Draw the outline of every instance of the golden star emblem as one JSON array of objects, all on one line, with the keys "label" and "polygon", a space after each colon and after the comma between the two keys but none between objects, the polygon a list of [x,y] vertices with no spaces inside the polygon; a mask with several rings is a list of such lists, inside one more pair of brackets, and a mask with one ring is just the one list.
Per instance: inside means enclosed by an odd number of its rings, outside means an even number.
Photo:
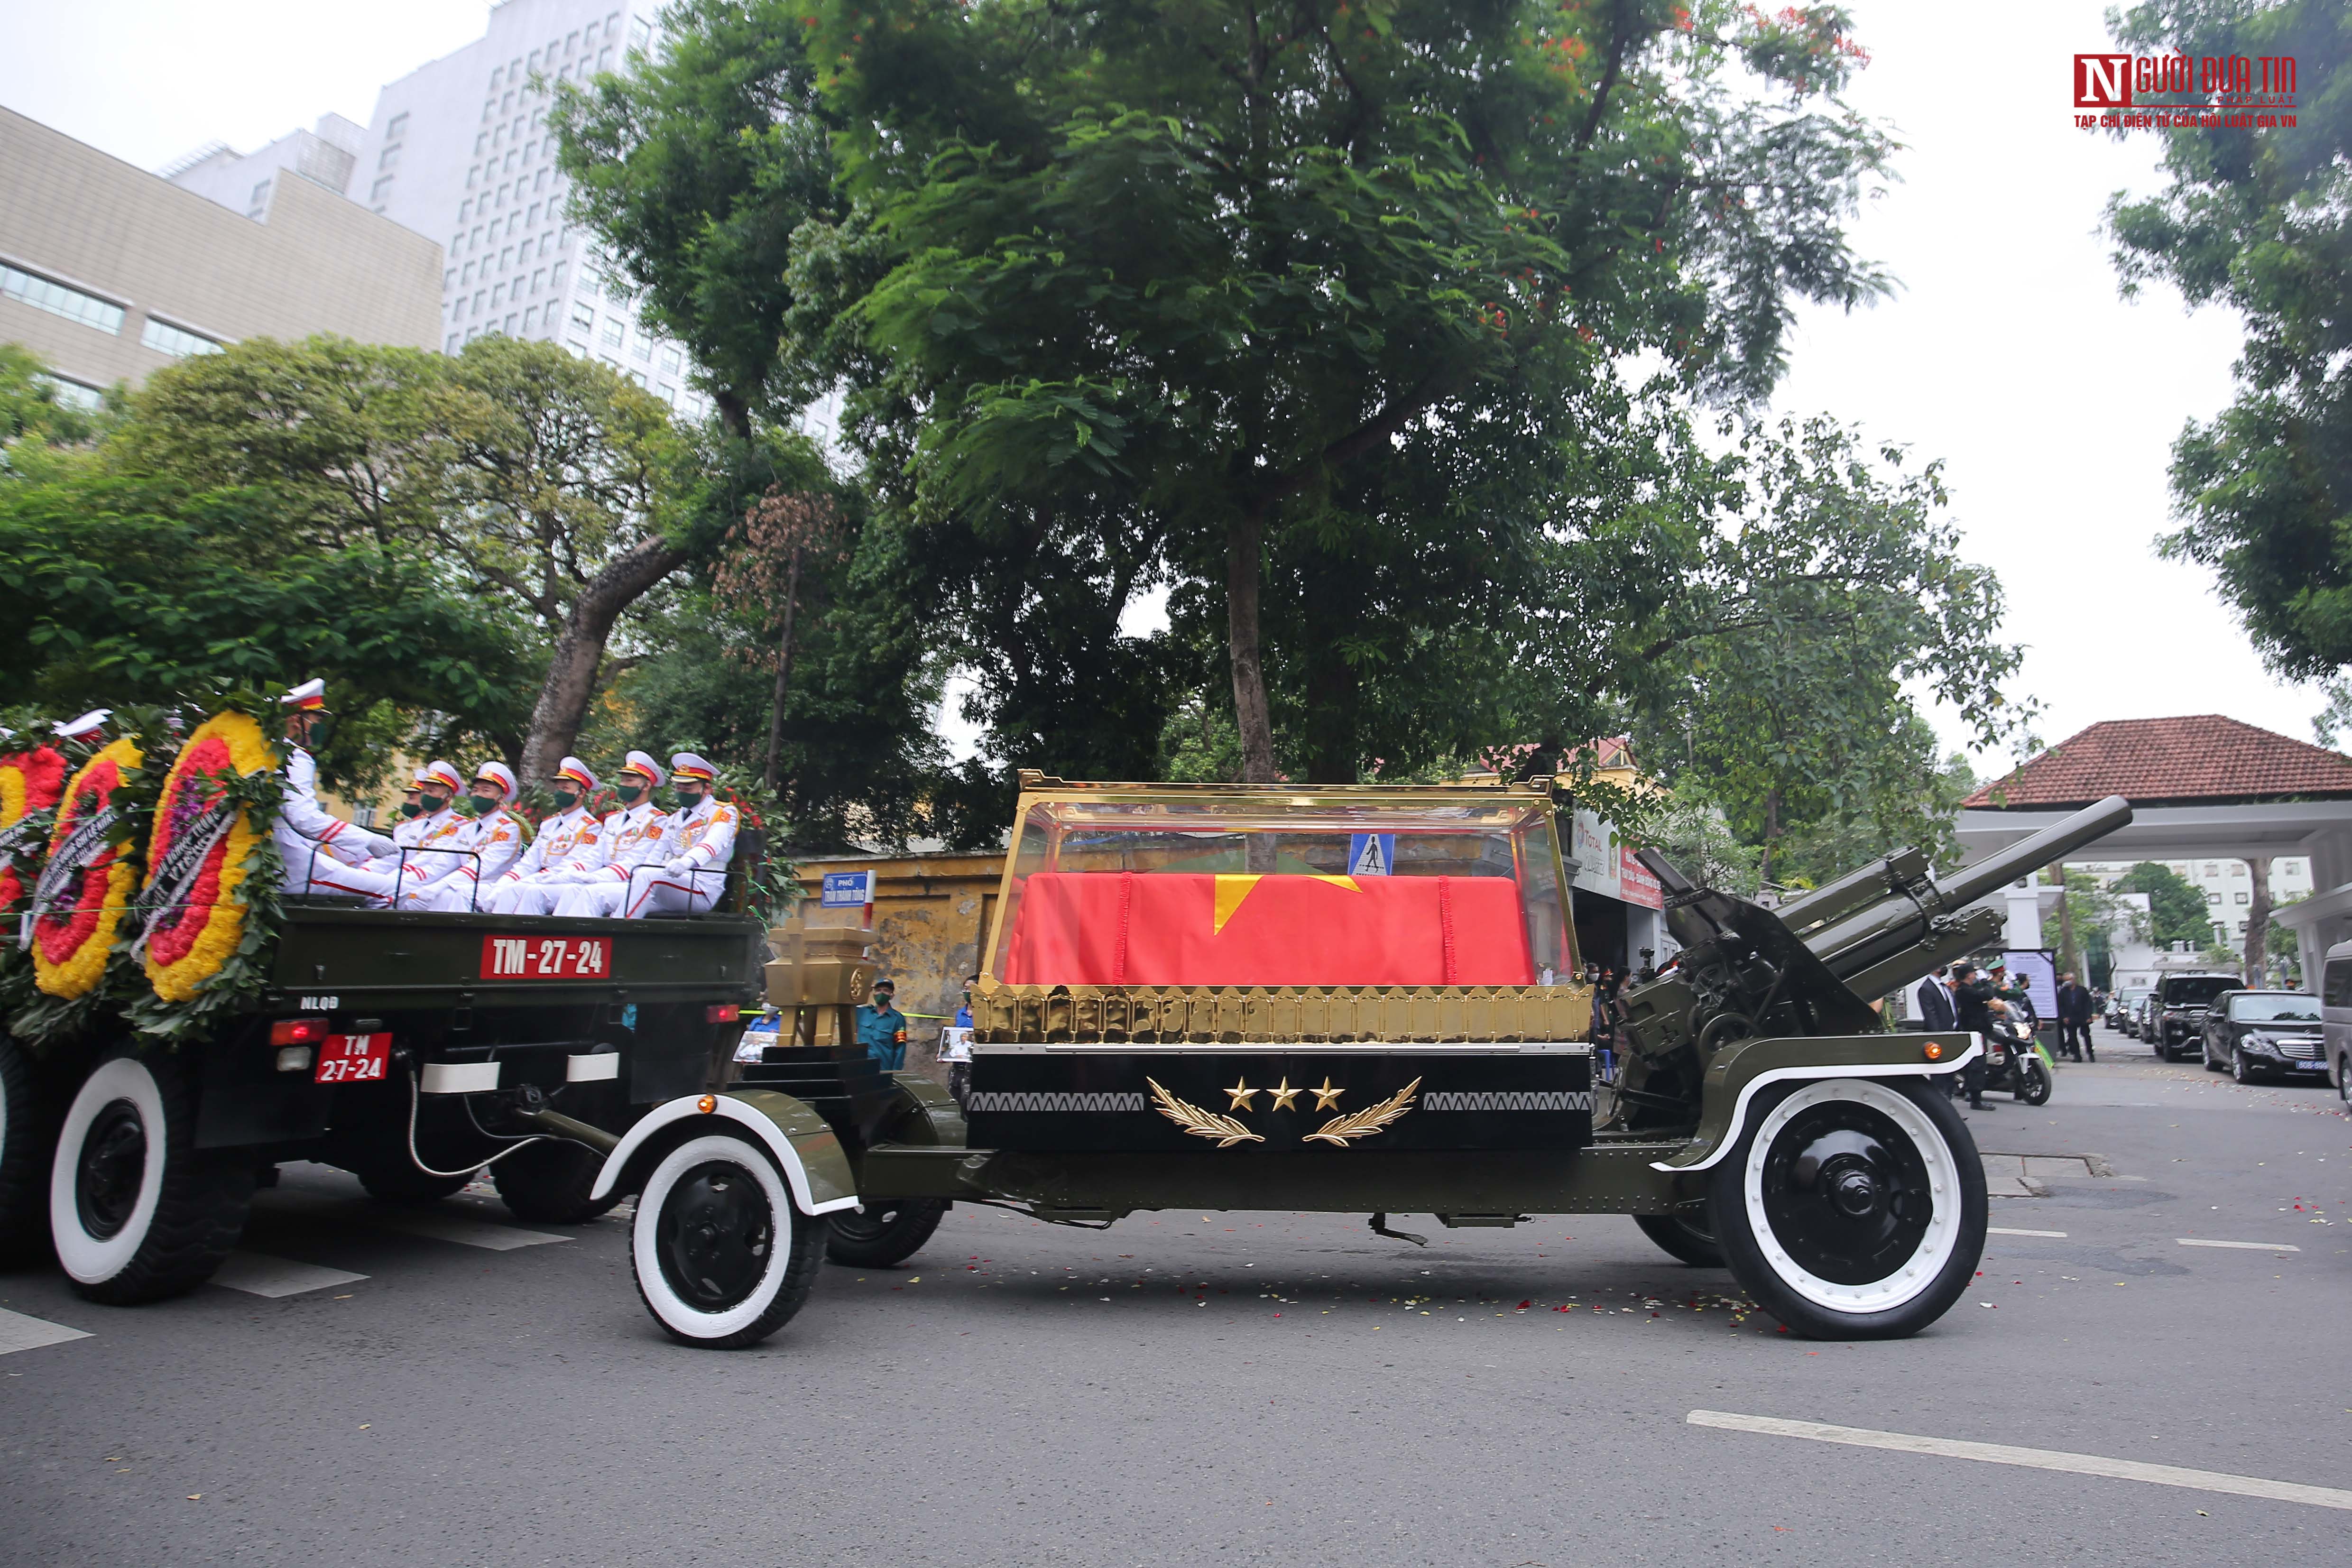
[{"label": "golden star emblem", "polygon": [[1253,1098],[1260,1090],[1250,1089],[1244,1079],[1237,1079],[1236,1085],[1223,1089],[1230,1097],[1229,1110],[1254,1110]]},{"label": "golden star emblem", "polygon": [[1267,1091],[1272,1096],[1269,1110],[1284,1110],[1292,1109],[1292,1103],[1301,1093],[1308,1092],[1304,1087],[1295,1089],[1288,1087],[1286,1076],[1279,1085]]},{"label": "golden star emblem", "polygon": [[1325,1083],[1319,1088],[1305,1090],[1315,1094],[1317,1100],[1315,1110],[1318,1112],[1335,1108],[1343,1090],[1333,1087],[1327,1074]]}]

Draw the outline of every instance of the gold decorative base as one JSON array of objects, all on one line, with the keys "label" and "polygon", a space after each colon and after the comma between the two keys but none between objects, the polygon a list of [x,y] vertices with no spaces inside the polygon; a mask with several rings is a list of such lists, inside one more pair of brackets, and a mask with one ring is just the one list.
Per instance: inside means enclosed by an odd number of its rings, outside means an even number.
[{"label": "gold decorative base", "polygon": [[1129,1043],[1196,1044],[1497,1043],[1585,1040],[1590,1034],[1592,992],[1588,985],[1490,987],[1393,986],[1335,987],[1024,987],[984,983],[973,997],[975,1041],[991,1044]]}]

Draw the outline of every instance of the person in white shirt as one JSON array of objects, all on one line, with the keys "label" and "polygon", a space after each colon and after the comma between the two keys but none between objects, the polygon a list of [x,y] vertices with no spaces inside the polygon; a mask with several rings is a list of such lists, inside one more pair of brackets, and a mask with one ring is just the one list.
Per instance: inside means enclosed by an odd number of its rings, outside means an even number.
[{"label": "person in white shirt", "polygon": [[558,811],[542,821],[524,853],[482,895],[481,907],[489,912],[503,914],[551,914],[565,887],[585,868],[601,836],[603,822],[589,812],[584,802],[599,784],[597,777],[580,758],[563,757],[551,784]]},{"label": "person in white shirt", "polygon": [[294,893],[340,893],[364,890],[340,885],[344,874],[376,856],[395,852],[394,841],[328,813],[316,797],[316,763],[308,748],[327,712],[323,679],[313,679],[278,699],[285,710],[286,760],[281,770],[281,799],[271,830],[283,868],[282,888]]},{"label": "person in white shirt", "polygon": [[569,888],[556,910],[562,915],[635,919],[653,911],[695,913],[712,909],[722,893],[738,829],[738,811],[711,794],[715,771],[709,762],[692,752],[673,755],[671,777],[679,805],[662,824],[662,837],[643,858],[625,868],[609,863],[601,876]]},{"label": "person in white shirt", "polygon": [[451,807],[462,787],[463,778],[450,763],[436,759],[418,773],[419,815],[401,826],[399,843],[371,835],[382,847],[378,857],[362,865],[320,865],[314,875],[316,890],[352,894],[366,898],[377,907],[427,908],[433,883],[454,869],[457,861],[443,851],[456,847],[469,823]]}]

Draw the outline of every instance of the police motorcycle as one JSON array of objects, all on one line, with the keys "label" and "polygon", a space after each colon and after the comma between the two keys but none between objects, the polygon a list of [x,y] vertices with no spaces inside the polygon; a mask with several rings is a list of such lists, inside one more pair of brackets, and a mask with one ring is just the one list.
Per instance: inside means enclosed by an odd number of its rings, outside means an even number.
[{"label": "police motorcycle", "polygon": [[1992,1005],[1991,1029],[1984,1036],[1986,1057],[1985,1090],[2010,1089],[2017,1100],[2037,1108],[2050,1100],[2054,1084],[2054,1065],[2046,1049],[2030,1028],[2000,1001]]}]

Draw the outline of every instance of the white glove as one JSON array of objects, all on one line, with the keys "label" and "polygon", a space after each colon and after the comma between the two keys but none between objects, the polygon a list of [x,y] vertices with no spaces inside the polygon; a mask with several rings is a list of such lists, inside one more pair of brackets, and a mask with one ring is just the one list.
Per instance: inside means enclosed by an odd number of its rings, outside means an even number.
[{"label": "white glove", "polygon": [[666,863],[663,868],[663,875],[675,879],[683,878],[697,865],[690,858],[681,857]]}]

